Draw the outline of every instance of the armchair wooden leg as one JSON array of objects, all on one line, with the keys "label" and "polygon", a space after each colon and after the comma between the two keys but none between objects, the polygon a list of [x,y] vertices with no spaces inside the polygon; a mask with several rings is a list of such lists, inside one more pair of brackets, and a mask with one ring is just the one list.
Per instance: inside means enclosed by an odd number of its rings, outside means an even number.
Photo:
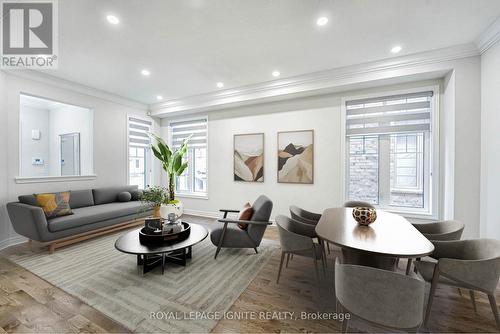
[{"label": "armchair wooden leg", "polygon": [[497,328],[500,332],[500,318],[497,305],[496,302],[495,297],[493,294],[489,294],[488,296],[491,307],[493,312],[497,327]]},{"label": "armchair wooden leg", "polygon": [[439,270],[438,265],[436,265],[434,271],[429,294],[429,297],[426,310],[424,321],[424,325],[428,330],[428,323],[432,306],[434,294],[438,284],[439,278]]},{"label": "armchair wooden leg", "polygon": [[258,253],[258,251],[256,247],[254,247],[254,250],[257,255]]},{"label": "armchair wooden leg", "polygon": [[327,250],[328,250],[328,254],[330,254],[331,253],[330,246],[328,242],[326,242]]},{"label": "armchair wooden leg", "polygon": [[281,259],[278,272],[277,279],[276,283],[279,284],[279,280],[283,264],[285,255],[285,251],[284,253],[282,250]]},{"label": "armchair wooden leg", "polygon": [[475,298],[474,292],[473,290],[469,290],[469,293],[470,297],[473,307],[474,312],[477,314],[477,310]]},{"label": "armchair wooden leg", "polygon": [[224,226],[221,235],[218,245],[215,255],[214,259],[216,259],[222,247],[223,241],[225,234],[225,233],[227,229],[228,223],[224,223]]},{"label": "armchair wooden leg", "polygon": [[290,253],[288,255],[287,253],[286,262],[285,268],[288,268],[289,261],[291,256]]}]

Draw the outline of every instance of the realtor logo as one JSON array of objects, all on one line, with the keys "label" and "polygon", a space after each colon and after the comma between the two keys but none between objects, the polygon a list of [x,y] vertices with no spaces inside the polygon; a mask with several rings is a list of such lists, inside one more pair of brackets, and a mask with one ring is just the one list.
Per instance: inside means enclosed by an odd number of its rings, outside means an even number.
[{"label": "realtor logo", "polygon": [[2,1],[2,55],[1,68],[56,68],[57,64],[57,42],[56,38],[57,26],[57,5],[56,1],[41,1],[34,0],[30,1]]}]

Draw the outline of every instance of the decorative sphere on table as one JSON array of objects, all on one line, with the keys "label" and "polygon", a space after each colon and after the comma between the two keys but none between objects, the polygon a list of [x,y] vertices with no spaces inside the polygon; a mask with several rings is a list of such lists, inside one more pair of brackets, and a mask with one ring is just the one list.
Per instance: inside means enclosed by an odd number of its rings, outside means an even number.
[{"label": "decorative sphere on table", "polygon": [[354,219],[358,222],[358,224],[366,226],[372,223],[376,220],[377,216],[376,211],[374,208],[364,207],[354,207],[352,211],[352,215]]}]

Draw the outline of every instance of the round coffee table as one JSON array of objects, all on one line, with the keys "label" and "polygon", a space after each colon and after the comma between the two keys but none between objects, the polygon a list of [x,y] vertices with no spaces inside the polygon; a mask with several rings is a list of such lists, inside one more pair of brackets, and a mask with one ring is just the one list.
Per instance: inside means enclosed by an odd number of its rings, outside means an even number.
[{"label": "round coffee table", "polygon": [[182,241],[175,243],[175,242],[156,245],[151,245],[141,244],[139,237],[139,232],[141,228],[135,229],[120,236],[115,243],[115,248],[119,251],[124,253],[137,255],[137,265],[143,267],[142,271],[143,275],[158,266],[161,266],[163,275],[166,262],[174,263],[180,265],[185,266],[188,259],[192,258],[192,246],[204,240],[208,235],[208,230],[199,224],[189,223],[191,227],[191,231],[189,237]]}]

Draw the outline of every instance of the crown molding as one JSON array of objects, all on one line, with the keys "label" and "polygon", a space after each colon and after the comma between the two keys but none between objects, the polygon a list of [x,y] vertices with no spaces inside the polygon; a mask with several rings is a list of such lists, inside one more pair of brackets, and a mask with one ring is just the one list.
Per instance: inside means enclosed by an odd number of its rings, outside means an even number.
[{"label": "crown molding", "polygon": [[500,16],[484,31],[478,37],[475,42],[481,54],[485,52],[499,41],[500,41]]},{"label": "crown molding", "polygon": [[[422,66],[449,62],[450,61],[480,55],[475,44],[471,43],[441,49],[361,64],[317,72],[251,85],[193,96],[170,100],[150,105],[150,116],[165,117],[186,113],[201,112],[286,99],[291,98],[317,95],[331,92],[340,87],[397,77],[399,76],[417,74]],[[426,71],[420,70],[420,74]]]},{"label": "crown molding", "polygon": [[12,76],[35,81],[55,87],[70,90],[82,94],[94,97],[111,102],[117,103],[126,106],[146,111],[148,110],[148,105],[117,95],[95,88],[63,79],[44,73],[32,70],[1,70],[5,73]]}]

